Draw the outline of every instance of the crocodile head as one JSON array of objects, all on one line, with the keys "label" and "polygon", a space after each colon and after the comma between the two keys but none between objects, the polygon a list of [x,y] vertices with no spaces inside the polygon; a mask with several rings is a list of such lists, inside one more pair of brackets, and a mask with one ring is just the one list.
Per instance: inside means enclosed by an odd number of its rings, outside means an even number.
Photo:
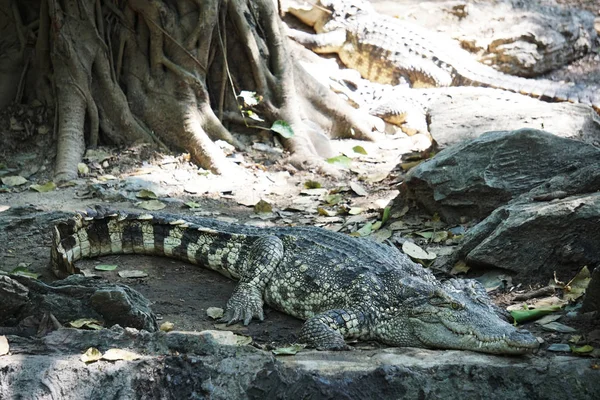
[{"label": "crocodile head", "polygon": [[421,287],[414,290],[402,303],[396,312],[375,328],[380,340],[390,345],[448,349],[469,350],[497,354],[523,354],[535,351],[539,345],[537,339],[529,332],[517,329],[506,319],[502,311],[492,303],[482,286],[478,282],[467,280],[449,280],[439,286]]}]

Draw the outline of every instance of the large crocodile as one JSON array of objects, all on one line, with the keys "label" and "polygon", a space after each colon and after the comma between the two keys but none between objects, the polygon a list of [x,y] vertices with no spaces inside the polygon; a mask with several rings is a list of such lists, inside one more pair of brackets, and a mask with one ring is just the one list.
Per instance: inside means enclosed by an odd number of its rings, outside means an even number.
[{"label": "large crocodile", "polygon": [[555,82],[541,79],[529,79],[508,75],[479,63],[453,40],[409,22],[376,13],[369,3],[359,0],[315,0],[314,2],[294,1],[287,11],[315,29],[316,35],[290,29],[290,36],[307,47],[318,53],[337,53],[344,65],[359,71],[363,78],[379,83],[396,85],[404,82],[414,87],[437,87],[469,85],[497,88],[552,101],[567,101],[589,105],[600,112],[600,87]]},{"label": "large crocodile", "polygon": [[346,349],[345,337],[379,341],[389,345],[468,350],[500,354],[523,354],[539,347],[536,338],[526,331],[519,330],[504,319],[503,311],[493,305],[483,288],[476,281],[452,279],[441,283],[430,272],[414,262],[394,247],[313,227],[287,227],[259,228],[226,223],[201,217],[160,214],[141,214],[107,211],[97,207],[56,225],[53,236],[52,267],[58,276],[79,272],[73,263],[82,258],[127,253],[168,256],[207,267],[239,281],[227,305],[224,319],[230,323],[242,320],[247,325],[253,317],[263,320],[263,303],[290,315],[306,320],[300,334],[300,340],[320,349]]}]

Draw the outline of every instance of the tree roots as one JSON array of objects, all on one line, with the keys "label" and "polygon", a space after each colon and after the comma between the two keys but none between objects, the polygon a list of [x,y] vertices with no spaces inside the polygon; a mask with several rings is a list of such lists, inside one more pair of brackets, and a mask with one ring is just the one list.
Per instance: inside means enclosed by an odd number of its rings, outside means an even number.
[{"label": "tree roots", "polygon": [[[223,140],[242,150],[248,138],[232,135],[231,131],[253,133],[248,118],[249,110],[265,119],[261,129],[267,129],[274,120],[285,120],[294,131],[293,137],[281,140],[299,166],[312,166],[333,155],[328,138],[350,136],[360,139],[374,140],[371,125],[356,118],[353,109],[307,74],[292,58],[282,24],[271,0],[121,0],[40,0],[39,19],[33,59],[28,74],[25,98],[31,100],[54,101],[57,111],[57,144],[56,179],[67,180],[77,176],[77,168],[86,148],[105,143],[125,145],[140,141],[164,143],[171,148],[189,151],[197,165],[217,173],[227,173],[232,167],[214,141]],[[255,92],[259,104],[247,105],[238,97],[241,91]]]}]

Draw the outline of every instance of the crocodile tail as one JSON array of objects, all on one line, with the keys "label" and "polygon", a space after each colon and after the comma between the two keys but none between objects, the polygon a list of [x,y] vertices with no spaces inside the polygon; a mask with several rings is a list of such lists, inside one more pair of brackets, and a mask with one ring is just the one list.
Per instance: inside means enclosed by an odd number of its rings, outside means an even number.
[{"label": "crocodile tail", "polygon": [[53,231],[53,245],[51,251],[51,268],[56,276],[61,277],[80,272],[74,263],[81,259],[116,254],[135,254],[165,256],[182,260],[196,264],[204,264],[221,273],[235,274],[235,271],[221,271],[220,264],[210,258],[219,253],[221,247],[226,247],[234,235],[238,243],[243,242],[244,235],[238,235],[217,231],[211,228],[183,220],[176,216],[115,212],[99,207],[83,212],[79,212],[72,218],[57,224]]},{"label": "crocodile tail", "polygon": [[463,68],[454,66],[458,78],[458,82],[454,82],[455,85],[468,85],[489,87],[518,93],[550,102],[567,102],[583,104],[593,107],[598,112],[600,112],[600,86],[569,83],[552,81],[545,79],[531,79],[507,75],[492,68],[478,63],[468,63],[468,68]]}]

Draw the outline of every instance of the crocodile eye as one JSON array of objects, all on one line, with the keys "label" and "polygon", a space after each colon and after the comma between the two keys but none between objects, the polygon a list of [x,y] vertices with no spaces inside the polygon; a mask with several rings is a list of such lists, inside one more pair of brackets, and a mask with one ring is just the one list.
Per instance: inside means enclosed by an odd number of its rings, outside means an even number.
[{"label": "crocodile eye", "polygon": [[460,303],[456,302],[452,302],[451,304],[451,308],[455,310],[460,310],[458,309],[462,308]]}]

